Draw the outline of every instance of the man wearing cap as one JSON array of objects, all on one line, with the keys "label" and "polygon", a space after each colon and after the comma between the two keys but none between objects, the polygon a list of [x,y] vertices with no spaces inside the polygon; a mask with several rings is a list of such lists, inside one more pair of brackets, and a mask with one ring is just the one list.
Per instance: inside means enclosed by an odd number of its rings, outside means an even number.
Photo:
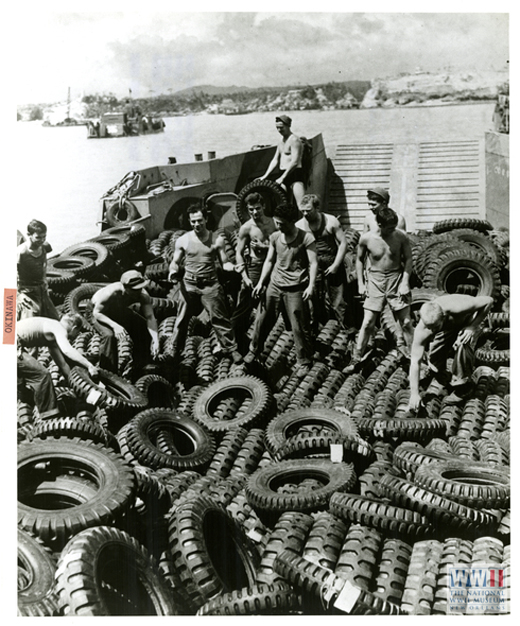
[{"label": "man wearing cap", "polygon": [[197,203],[188,208],[188,216],[192,230],[176,239],[174,255],[169,267],[169,281],[179,282],[181,266],[184,262],[184,272],[179,297],[177,315],[171,340],[177,355],[182,353],[191,317],[200,313],[203,308],[207,311],[211,325],[215,331],[219,342],[216,351],[230,356],[235,364],[242,362],[242,355],[238,350],[223,288],[219,281],[218,272],[221,268],[228,271],[234,271],[234,266],[229,261],[226,254],[224,237],[219,233],[208,230],[204,212]]},{"label": "man wearing cap", "polygon": [[276,128],[282,137],[280,142],[277,147],[275,154],[264,175],[260,177],[260,180],[276,177],[275,179],[277,183],[291,189],[298,207],[305,193],[305,178],[302,166],[303,146],[301,139],[291,131],[292,119],[286,115],[280,115],[275,118]]},{"label": "man wearing cap", "polygon": [[[142,369],[150,360],[150,356],[155,357],[159,351],[157,322],[154,315],[150,297],[145,288],[149,282],[143,278],[141,273],[135,270],[130,270],[123,273],[119,281],[108,285],[97,291],[92,297],[92,324],[101,335],[99,367],[116,373],[118,366],[117,340],[124,338],[125,331],[129,334],[133,342],[134,371],[139,378]],[[131,304],[140,304],[141,315],[130,308]],[[150,345],[148,334],[152,340]]]},{"label": "man wearing cap", "polygon": [[[375,231],[379,229],[376,219],[378,212],[383,208],[387,208],[391,197],[386,189],[378,187],[367,190],[368,204],[371,212],[365,217],[363,231],[366,232],[370,230]],[[406,225],[404,217],[396,212],[398,219],[397,228],[406,232]]]}]

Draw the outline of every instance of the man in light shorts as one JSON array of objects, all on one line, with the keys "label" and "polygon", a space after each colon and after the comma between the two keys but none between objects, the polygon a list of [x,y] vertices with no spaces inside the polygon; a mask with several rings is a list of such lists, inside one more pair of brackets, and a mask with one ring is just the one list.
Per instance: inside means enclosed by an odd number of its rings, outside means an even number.
[{"label": "man in light shorts", "polygon": [[[407,355],[413,341],[413,330],[410,313],[410,293],[409,280],[413,265],[411,248],[407,234],[397,228],[398,218],[396,212],[389,208],[382,208],[376,217],[379,230],[365,232],[359,240],[356,263],[359,295],[366,296],[364,304],[364,317],[351,362],[343,371],[350,374],[354,371],[364,355],[367,344],[373,332],[377,318],[387,302],[391,308],[403,332],[403,345],[398,341],[398,347]],[[369,263],[365,282],[364,267],[366,259]]]}]

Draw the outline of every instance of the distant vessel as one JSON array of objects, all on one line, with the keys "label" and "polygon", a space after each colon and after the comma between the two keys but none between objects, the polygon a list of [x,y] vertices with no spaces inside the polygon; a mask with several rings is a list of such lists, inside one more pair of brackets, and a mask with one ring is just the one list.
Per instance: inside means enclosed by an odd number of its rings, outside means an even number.
[{"label": "distant vessel", "polygon": [[56,123],[51,123],[48,119],[42,123],[42,126],[47,127],[60,127],[87,125],[87,121],[81,120],[82,121],[70,117],[70,87],[68,88],[67,105],[67,116],[62,120]]},{"label": "distant vessel", "polygon": [[129,108],[129,110],[103,113],[99,120],[90,120],[88,123],[88,138],[100,138],[119,137],[136,136],[163,132],[165,127],[165,123],[163,119],[158,117],[153,117],[141,114],[138,109]]}]

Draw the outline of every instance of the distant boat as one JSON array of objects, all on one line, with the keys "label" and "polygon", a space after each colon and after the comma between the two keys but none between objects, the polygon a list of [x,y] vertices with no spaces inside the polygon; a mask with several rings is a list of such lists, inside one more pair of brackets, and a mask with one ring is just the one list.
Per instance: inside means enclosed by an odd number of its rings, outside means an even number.
[{"label": "distant boat", "polygon": [[133,116],[129,116],[126,112],[120,111],[104,113],[99,120],[88,122],[88,138],[103,138],[133,136],[158,133],[164,131],[165,123],[162,118],[151,117],[144,115],[137,114]]},{"label": "distant boat", "polygon": [[47,120],[42,123],[42,126],[47,127],[61,127],[76,126],[87,125],[87,122],[84,120],[79,120],[70,117],[70,87],[68,88],[67,105],[67,116],[61,121],[56,123],[52,123]]}]

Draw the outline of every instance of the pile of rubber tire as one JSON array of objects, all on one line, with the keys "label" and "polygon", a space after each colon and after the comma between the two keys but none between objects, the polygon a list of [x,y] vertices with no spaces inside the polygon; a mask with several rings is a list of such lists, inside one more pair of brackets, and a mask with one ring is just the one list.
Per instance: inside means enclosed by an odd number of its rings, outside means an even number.
[{"label": "pile of rubber tire", "polygon": [[[350,359],[354,337],[332,320],[318,332],[313,365],[308,374],[296,376],[293,339],[280,318],[267,339],[259,362],[247,369],[217,355],[215,334],[204,313],[192,320],[180,367],[175,365],[171,341],[176,309],[175,291],[167,280],[167,268],[179,231],[166,231],[153,241],[145,241],[143,227],[120,227],[65,251],[52,262],[51,292],[58,309],[84,314],[92,292],[130,267],[140,267],[149,279],[159,326],[161,353],[154,370],[134,381],[131,338],[120,341],[118,375],[102,371],[97,383],[77,366],[65,381],[45,348],[36,357],[48,367],[57,391],[61,417],[42,421],[31,403],[18,401],[18,610],[20,615],[103,615],[396,614],[451,614],[451,567],[501,569],[504,602],[510,595],[510,410],[507,233],[454,222],[414,237],[414,311],[429,297],[461,280],[462,291],[493,294],[497,302],[482,331],[472,397],[457,406],[446,402],[448,389],[422,378],[424,408],[413,418],[406,410],[409,396],[407,364],[395,348],[392,320],[385,314],[361,371],[347,376],[341,372]],[[74,346],[95,364],[99,355],[99,338],[88,322]],[[480,237],[455,238],[472,226],[474,233],[487,237],[500,254],[484,258]],[[455,605],[458,614],[475,614],[475,602],[467,595]],[[235,235],[226,233],[231,251]]]}]

